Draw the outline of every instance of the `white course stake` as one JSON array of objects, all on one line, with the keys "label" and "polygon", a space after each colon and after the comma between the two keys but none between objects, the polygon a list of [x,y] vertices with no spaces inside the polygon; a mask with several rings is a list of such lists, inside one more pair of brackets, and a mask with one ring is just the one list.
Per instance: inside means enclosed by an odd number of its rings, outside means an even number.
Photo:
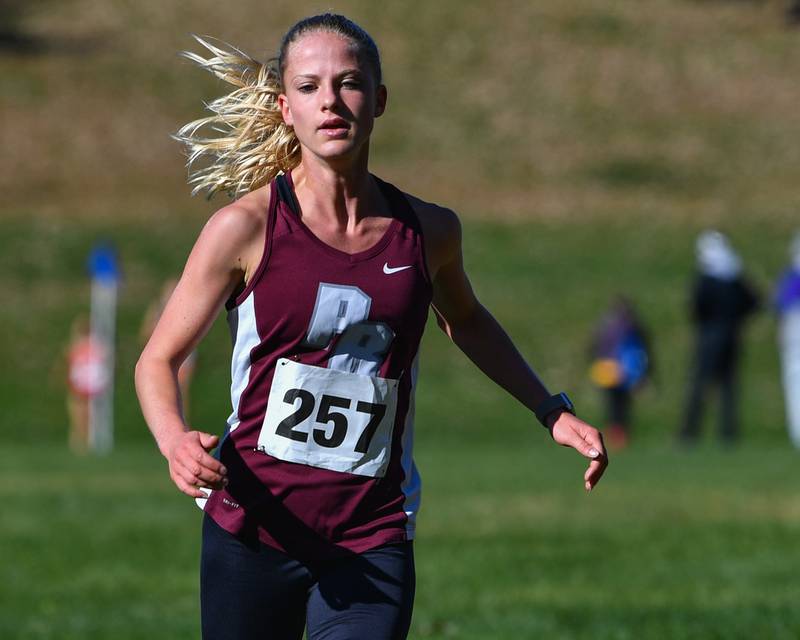
[{"label": "white course stake", "polygon": [[107,383],[102,391],[90,398],[89,415],[89,447],[93,452],[104,454],[112,452],[114,441],[113,404],[114,392],[115,341],[116,306],[119,276],[115,252],[109,245],[96,245],[90,254],[89,265],[92,279],[91,288],[91,335],[102,347]]}]

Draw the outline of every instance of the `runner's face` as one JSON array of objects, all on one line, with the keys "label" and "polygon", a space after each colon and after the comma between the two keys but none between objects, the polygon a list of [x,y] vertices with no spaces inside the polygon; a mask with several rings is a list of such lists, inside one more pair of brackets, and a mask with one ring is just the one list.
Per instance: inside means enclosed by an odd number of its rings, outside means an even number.
[{"label": "runner's face", "polygon": [[378,86],[372,69],[358,59],[355,46],[342,36],[326,31],[318,31],[306,35],[290,45],[283,77],[285,93],[278,97],[284,121],[293,127],[305,154],[309,152],[328,161],[355,156],[367,141],[372,130],[374,119],[382,114],[386,104],[386,91],[383,85]]}]

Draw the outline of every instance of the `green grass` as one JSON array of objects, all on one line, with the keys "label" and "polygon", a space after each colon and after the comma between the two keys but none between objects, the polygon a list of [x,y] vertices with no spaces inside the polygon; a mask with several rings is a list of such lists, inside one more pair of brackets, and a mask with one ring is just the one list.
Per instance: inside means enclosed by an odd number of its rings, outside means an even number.
[{"label": "green grass", "polygon": [[[426,488],[417,541],[418,590],[412,638],[487,638],[532,637],[616,639],[623,638],[795,638],[800,631],[797,536],[800,532],[796,455],[781,446],[722,451],[709,447],[690,452],[640,445],[615,458],[607,479],[589,496],[582,491],[582,461],[571,452],[554,446],[543,433],[502,416],[493,429],[503,427],[494,444],[477,447],[468,439],[439,434],[432,424],[421,423],[417,455]],[[164,465],[154,448],[127,447],[104,459],[70,457],[57,447],[9,448],[0,478],[0,496],[5,506],[1,542],[7,557],[0,570],[0,636],[11,639],[198,638],[198,591],[199,511],[170,486]]]},{"label": "green grass", "polygon": [[[588,381],[586,350],[591,329],[614,292],[625,292],[635,300],[654,337],[656,383],[643,393],[638,404],[637,435],[662,442],[670,438],[679,420],[692,341],[685,307],[691,275],[691,243],[682,227],[662,220],[651,227],[607,223],[578,226],[518,221],[506,224],[468,219],[465,224],[465,256],[475,289],[551,387],[569,389],[585,416],[597,421],[601,418],[599,397]],[[132,370],[141,348],[139,329],[146,306],[158,295],[163,277],[178,273],[200,224],[178,218],[160,221],[158,225],[142,225],[132,221],[87,221],[73,228],[60,221],[7,219],[1,223],[8,233],[0,237],[0,276],[8,306],[4,315],[8,329],[0,335],[0,347],[11,365],[0,370],[0,397],[4,406],[3,423],[14,429],[18,443],[64,442],[66,425],[63,352],[72,319],[87,309],[89,293],[85,269],[86,254],[95,237],[113,239],[120,253],[123,274],[118,315],[117,435],[122,443],[139,442],[147,438],[133,391]],[[501,404],[510,405],[503,392],[493,387],[443,337],[431,321],[424,341],[421,404],[443,430],[479,432]],[[769,314],[763,314],[747,327],[740,396],[744,436],[749,441],[784,442],[785,434],[774,325]],[[229,337],[222,317],[201,347],[190,416],[205,428],[219,432],[229,411]],[[783,258],[769,248],[784,240],[784,225],[760,225],[757,238],[749,224],[741,223],[736,238],[744,253],[765,272],[778,273]],[[462,403],[468,403],[471,419],[466,425],[449,417],[460,414]],[[521,410],[513,405],[508,410],[522,420]],[[763,290],[766,279],[755,276]],[[34,401],[44,393],[48,402]]]}]

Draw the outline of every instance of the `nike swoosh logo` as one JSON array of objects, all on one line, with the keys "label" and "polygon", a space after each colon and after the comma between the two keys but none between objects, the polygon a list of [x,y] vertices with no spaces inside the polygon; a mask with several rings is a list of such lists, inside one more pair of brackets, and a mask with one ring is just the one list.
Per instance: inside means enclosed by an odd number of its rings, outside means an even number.
[{"label": "nike swoosh logo", "polygon": [[388,275],[396,273],[407,269],[412,268],[413,265],[409,265],[397,267],[389,267],[388,262],[383,265],[383,272]]}]

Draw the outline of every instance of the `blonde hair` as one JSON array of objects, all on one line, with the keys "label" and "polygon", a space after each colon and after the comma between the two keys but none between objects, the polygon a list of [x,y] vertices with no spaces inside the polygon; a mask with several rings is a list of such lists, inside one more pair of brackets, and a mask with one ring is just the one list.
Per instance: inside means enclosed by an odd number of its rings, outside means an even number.
[{"label": "blonde hair", "polygon": [[[262,64],[232,45],[206,37],[192,36],[213,55],[209,59],[185,50],[181,55],[236,88],[231,92],[205,105],[214,115],[193,121],[183,126],[173,137],[186,146],[188,159],[189,183],[192,187],[192,196],[204,190],[209,198],[222,190],[234,198],[269,183],[279,172],[293,169],[300,163],[300,145],[292,127],[285,124],[277,101],[283,85],[282,81],[290,45],[308,32],[325,31],[338,34],[351,42],[362,60],[372,69],[377,85],[382,81],[380,57],[376,44],[366,31],[343,15],[331,13],[325,13],[302,19],[291,27],[281,41],[278,57]],[[204,165],[195,170],[197,163]]]},{"label": "blonde hair", "polygon": [[282,86],[277,58],[262,64],[230,44],[195,35],[195,39],[212,54],[207,58],[185,50],[181,55],[235,88],[233,91],[205,105],[213,115],[186,123],[173,137],[186,147],[189,180],[193,195],[205,191],[208,198],[219,192],[225,192],[233,198],[268,184],[279,172],[293,169],[300,162],[300,146],[292,128],[283,121],[278,101]]}]

